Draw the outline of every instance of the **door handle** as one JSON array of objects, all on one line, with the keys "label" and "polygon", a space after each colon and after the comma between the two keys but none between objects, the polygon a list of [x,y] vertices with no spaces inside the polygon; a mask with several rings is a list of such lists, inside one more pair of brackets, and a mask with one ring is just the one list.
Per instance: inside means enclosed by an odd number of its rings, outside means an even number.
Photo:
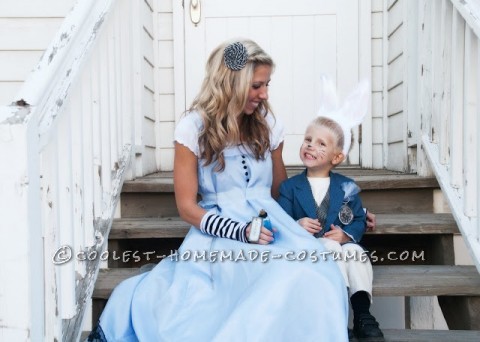
[{"label": "door handle", "polygon": [[190,15],[192,23],[196,25],[195,26],[200,22],[201,16],[201,7],[200,0],[191,0],[190,3]]}]

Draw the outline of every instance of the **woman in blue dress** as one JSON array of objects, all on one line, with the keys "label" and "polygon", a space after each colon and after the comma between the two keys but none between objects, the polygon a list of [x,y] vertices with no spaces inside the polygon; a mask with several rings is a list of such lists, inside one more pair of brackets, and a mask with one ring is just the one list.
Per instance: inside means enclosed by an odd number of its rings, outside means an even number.
[{"label": "woman in blue dress", "polygon": [[[181,218],[192,226],[176,255],[166,258],[150,271],[126,280],[116,287],[100,319],[99,325],[91,336],[99,340],[120,341],[346,341],[348,310],[346,288],[337,265],[325,255],[323,246],[284,212],[274,199],[280,183],[287,177],[282,159],[283,125],[272,115],[268,102],[268,86],[275,63],[254,41],[243,39],[223,43],[212,52],[207,62],[206,75],[199,93],[188,112],[179,122],[175,131],[174,179],[176,202]],[[250,221],[262,210],[267,211],[274,233],[262,226],[258,240],[254,238]],[[199,193],[202,201],[196,201]]]}]

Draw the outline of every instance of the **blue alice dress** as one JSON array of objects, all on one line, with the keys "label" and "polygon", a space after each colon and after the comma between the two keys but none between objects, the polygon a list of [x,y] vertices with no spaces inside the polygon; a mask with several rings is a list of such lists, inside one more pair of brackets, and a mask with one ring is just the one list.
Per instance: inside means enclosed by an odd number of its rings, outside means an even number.
[{"label": "blue alice dress", "polygon": [[[299,226],[277,203],[271,196],[272,172],[271,153],[267,154],[265,159],[257,161],[245,147],[236,146],[225,149],[225,168],[223,172],[214,172],[214,165],[204,166],[201,159],[198,163],[198,176],[201,207],[240,222],[248,222],[262,209],[266,210],[273,226],[277,229],[274,243],[264,246],[206,235],[192,226],[176,255],[165,258],[150,271],[128,279],[119,284],[113,292],[101,317],[96,332],[97,339],[111,341],[327,341],[347,341],[348,309],[346,288],[336,263],[325,257],[324,248],[315,238]],[[191,112],[181,119],[175,130],[175,141],[186,146],[199,156],[198,135],[203,126],[199,113]],[[274,150],[283,140],[283,127],[268,113],[266,118],[271,128],[271,145]]]}]

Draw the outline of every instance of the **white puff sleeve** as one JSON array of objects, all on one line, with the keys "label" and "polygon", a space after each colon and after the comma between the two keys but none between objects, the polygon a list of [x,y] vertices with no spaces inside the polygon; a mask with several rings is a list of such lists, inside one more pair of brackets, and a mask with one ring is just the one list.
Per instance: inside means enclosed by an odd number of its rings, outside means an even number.
[{"label": "white puff sleeve", "polygon": [[284,140],[285,136],[285,128],[283,123],[278,117],[274,117],[271,113],[267,113],[266,120],[270,127],[271,131],[270,143],[272,151],[276,149]]},{"label": "white puff sleeve", "polygon": [[178,123],[175,129],[174,136],[174,141],[183,145],[190,149],[198,158],[200,154],[198,140],[199,134],[203,126],[203,122],[201,117],[198,112],[192,112],[185,115]]}]

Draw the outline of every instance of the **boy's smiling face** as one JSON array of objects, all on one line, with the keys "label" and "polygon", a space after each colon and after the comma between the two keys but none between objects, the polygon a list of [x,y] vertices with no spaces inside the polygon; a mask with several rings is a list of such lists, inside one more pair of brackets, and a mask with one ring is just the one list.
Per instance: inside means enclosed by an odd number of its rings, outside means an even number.
[{"label": "boy's smiling face", "polygon": [[300,158],[308,170],[308,176],[327,177],[330,170],[343,161],[344,155],[338,147],[337,144],[337,138],[333,132],[326,127],[313,124],[307,128],[304,138],[304,140],[300,148]]}]

